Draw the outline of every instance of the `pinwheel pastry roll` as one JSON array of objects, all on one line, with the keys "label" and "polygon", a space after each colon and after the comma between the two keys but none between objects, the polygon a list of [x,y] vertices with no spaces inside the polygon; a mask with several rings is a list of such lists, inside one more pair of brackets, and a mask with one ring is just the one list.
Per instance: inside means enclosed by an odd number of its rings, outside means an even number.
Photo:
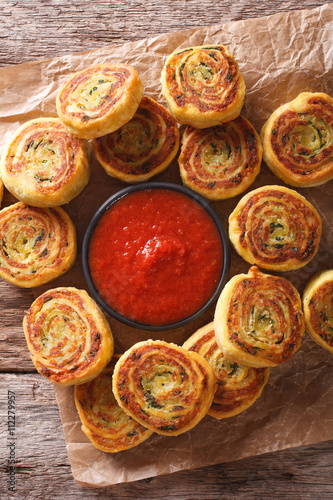
[{"label": "pinwheel pastry roll", "polygon": [[182,138],[181,154],[178,159],[181,177],[184,184],[209,199],[216,200],[231,198],[245,191],[252,183],[260,170],[262,155],[262,148],[260,139],[254,128],[248,120],[240,116],[234,120],[214,127],[203,129],[196,129],[190,126],[186,128]]},{"label": "pinwheel pastry roll", "polygon": [[322,231],[322,224],[321,217],[313,206],[301,195],[295,191],[285,187],[274,185],[267,185],[252,191],[244,196],[239,202],[229,217],[229,237],[237,253],[248,262],[268,270],[283,271],[293,270],[305,266],[315,255],[318,249]]},{"label": "pinwheel pastry roll", "polygon": [[61,86],[56,97],[56,109],[59,117],[72,134],[86,139],[90,139],[102,136],[117,130],[133,117],[139,105],[143,92],[143,85],[136,70],[132,66],[125,64],[98,64],[72,74]]},{"label": "pinwheel pastry roll", "polygon": [[82,425],[82,430],[96,448],[106,452],[114,453],[132,448],[143,442],[152,435],[152,431],[143,426],[133,419],[125,412],[120,407],[115,399],[112,389],[112,378],[115,364],[119,356],[114,356],[110,362],[98,376],[89,382],[75,386],[75,402]]},{"label": "pinwheel pastry roll", "polygon": [[0,205],[1,207],[1,203],[3,198],[3,190],[4,188],[3,183],[0,177]]},{"label": "pinwheel pastry roll", "polygon": [[93,148],[98,160],[109,175],[130,183],[145,181],[167,168],[178,152],[179,142],[179,132],[176,122],[167,109],[149,97],[143,97],[133,118],[120,128],[112,133],[93,140]]},{"label": "pinwheel pastry roll", "polygon": [[313,339],[321,346],[333,354],[333,269],[329,269],[318,273],[310,280],[305,288],[303,295],[303,307],[306,329]]},{"label": "pinwheel pastry roll", "polygon": [[233,277],[225,286],[218,300],[215,312],[214,323],[216,342],[227,358],[237,363],[258,368],[264,367],[275,366],[290,359],[293,354],[299,349],[305,329],[300,295],[296,289],[287,279],[262,273],[257,267],[253,265],[247,274],[240,274]]},{"label": "pinwheel pastry roll", "polygon": [[275,110],[264,125],[261,132],[264,152],[264,160],[273,173],[283,180],[287,184],[298,187],[308,187],[322,184],[333,178],[333,99],[325,93],[313,93],[303,92],[296,99],[281,106]]},{"label": "pinwheel pastry roll", "polygon": [[53,207],[67,203],[80,193],[88,182],[90,173],[88,145],[86,141],[71,136],[58,118],[39,118],[27,122],[19,128],[6,146],[0,162],[0,174],[6,187],[16,198],[32,206],[45,207]]},{"label": "pinwheel pastry roll", "polygon": [[217,382],[217,388],[210,408],[207,413],[215,418],[220,419],[234,416],[241,413],[252,405],[260,396],[269,376],[270,368],[259,368],[249,367],[229,360],[217,345],[215,337],[214,322],[211,322],[194,333],[183,345],[184,348],[196,352],[205,358],[209,362],[213,369]]},{"label": "pinwheel pastry roll", "polygon": [[197,128],[208,128],[232,120],[239,116],[243,104],[245,93],[245,86],[244,79],[238,68],[238,64],[227,48],[222,45],[206,45],[179,49],[172,53],[167,59],[163,68],[161,76],[162,92],[174,117],[179,123],[192,125]]},{"label": "pinwheel pastry roll", "polygon": [[77,289],[73,287],[59,287],[47,291],[36,299],[26,313],[23,320],[23,328],[32,360],[38,372],[54,383],[66,386],[85,383],[97,376],[108,363],[112,356],[114,347],[112,334],[108,323],[102,312],[86,291]]},{"label": "pinwheel pastry roll", "polygon": [[194,427],[206,414],[211,404],[216,388],[216,383],[213,371],[208,362],[198,354],[164,341],[149,341],[139,342],[121,356],[116,365],[113,378],[113,391],[119,404],[129,415],[154,432],[165,435],[178,435]]},{"label": "pinwheel pastry roll", "polygon": [[10,283],[25,288],[38,286],[44,284],[68,271],[72,266],[75,260],[77,247],[76,242],[75,228],[69,216],[61,207],[47,208],[40,208],[28,206],[21,201],[0,211],[0,276]]}]

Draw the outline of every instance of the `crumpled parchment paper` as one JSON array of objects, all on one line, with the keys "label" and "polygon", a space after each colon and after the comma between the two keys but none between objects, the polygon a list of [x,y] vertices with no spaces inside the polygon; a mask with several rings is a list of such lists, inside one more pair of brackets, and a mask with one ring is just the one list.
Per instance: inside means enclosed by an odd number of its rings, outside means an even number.
[{"label": "crumpled parchment paper", "polygon": [[[0,98],[0,148],[22,122],[41,116],[56,116],[55,99],[58,87],[67,75],[91,64],[103,62],[123,62],[131,64],[137,69],[145,86],[145,93],[164,104],[159,78],[166,56],[178,47],[217,43],[225,44],[237,60],[246,82],[247,92],[242,114],[252,122],[258,132],[272,111],[282,104],[293,99],[302,91],[323,91],[333,96],[333,3],[311,10],[304,10],[164,35],[118,46],[108,46],[95,50],[54,59],[7,67],[0,70],[1,93]],[[73,399],[73,388],[55,387],[74,478],[82,484],[98,487],[170,473],[175,471],[230,461],[263,453],[333,439],[333,393],[332,378],[333,356],[319,346],[306,334],[301,348],[291,360],[273,369],[262,395],[254,405],[240,415],[219,421],[207,416],[192,430],[178,437],[152,436],[149,440],[135,448],[116,454],[108,454],[95,449],[82,432]],[[316,271],[333,267],[333,180],[321,186],[298,190],[317,208],[323,219],[323,234],[317,255],[308,265],[298,271],[283,273],[302,292],[305,284]],[[110,195],[126,185],[107,176],[94,157],[91,158],[91,181],[80,195],[64,207],[76,224],[79,249],[85,229],[94,212]],[[202,317],[183,329],[155,334],[132,329],[109,317],[116,344],[116,352],[121,352],[136,342],[150,338],[158,338],[180,344],[197,329],[213,319],[214,307]],[[86,287],[82,272],[80,254],[72,270],[60,278],[34,291],[36,297],[48,288],[59,286]],[[226,226],[229,215],[242,196],[233,199],[212,203]],[[283,184],[263,164],[261,172],[250,190],[266,184]],[[154,179],[181,183],[177,163],[176,162]],[[250,266],[233,252],[229,277],[242,272],[247,272]]]}]

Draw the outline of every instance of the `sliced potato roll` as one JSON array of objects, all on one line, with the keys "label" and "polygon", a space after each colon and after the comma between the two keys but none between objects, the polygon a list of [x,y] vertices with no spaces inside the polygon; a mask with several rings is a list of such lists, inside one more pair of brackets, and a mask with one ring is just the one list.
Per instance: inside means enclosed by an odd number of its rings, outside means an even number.
[{"label": "sliced potato roll", "polygon": [[236,363],[229,360],[218,346],[216,342],[214,327],[214,322],[211,322],[194,333],[183,345],[184,348],[196,352],[205,358],[209,362],[213,369],[217,382],[217,388],[210,408],[207,413],[215,418],[220,419],[234,416],[239,414],[251,406],[260,396],[264,387],[268,380],[270,368],[255,368]]},{"label": "sliced potato roll", "polygon": [[178,159],[181,177],[184,184],[209,199],[216,200],[231,198],[245,191],[252,183],[260,170],[262,155],[262,148],[260,139],[254,128],[248,120],[241,116],[227,123],[206,129],[198,129],[188,126],[183,135],[181,153]]},{"label": "sliced potato roll", "polygon": [[106,452],[114,453],[133,448],[147,439],[152,435],[152,431],[141,425],[120,408],[112,392],[112,378],[115,364],[119,356],[115,356],[98,376],[89,382],[75,386],[75,402],[82,425],[82,430],[87,436],[96,448]]},{"label": "sliced potato roll", "polygon": [[93,140],[93,147],[98,160],[109,175],[120,179],[125,182],[132,183],[145,181],[167,168],[177,153],[179,145],[179,134],[177,124],[169,111],[154,100],[144,96],[133,118],[119,129],[110,134]]},{"label": "sliced potato roll", "polygon": [[318,273],[310,280],[305,288],[303,295],[303,306],[306,329],[313,339],[322,347],[326,349],[333,355],[333,269],[329,269]]},{"label": "sliced potato roll", "polygon": [[21,287],[34,287],[44,284],[68,271],[72,266],[75,260],[77,247],[76,242],[75,228],[69,216],[61,207],[47,208],[40,208],[28,206],[21,201],[0,211],[0,276],[9,282]]},{"label": "sliced potato roll", "polygon": [[273,112],[263,127],[261,133],[264,150],[264,160],[273,173],[290,185],[298,187],[308,187],[322,184],[333,178],[333,99],[325,93],[313,93],[305,92],[298,95],[296,99],[281,106]]},{"label": "sliced potato roll", "polygon": [[238,363],[259,368],[264,367],[275,366],[290,359],[293,354],[299,349],[305,329],[300,295],[295,288],[287,279],[262,273],[257,267],[253,265],[247,274],[240,274],[233,277],[225,286],[218,300],[215,313],[214,324],[216,342],[227,358]]},{"label": "sliced potato roll", "polygon": [[315,255],[318,249],[322,231],[322,224],[321,217],[313,206],[301,195],[295,191],[285,187],[274,185],[267,185],[250,192],[241,199],[229,217],[229,237],[235,249],[241,257],[251,264],[255,264],[265,269],[280,271],[294,270],[305,266]]},{"label": "sliced potato roll", "polygon": [[33,363],[38,371],[52,382],[65,386],[85,383],[97,376],[111,359],[114,347],[113,338],[108,322],[102,312],[86,291],[77,289],[73,287],[59,287],[47,291],[37,298],[26,313],[23,320],[23,327],[27,343]]},{"label": "sliced potato roll", "polygon": [[61,85],[56,98],[56,105],[58,116],[71,133],[79,137],[90,139],[108,134],[119,128],[132,118],[138,107],[143,93],[143,85],[136,70],[132,66],[125,64],[98,64],[86,68],[73,74]]},{"label": "sliced potato roll", "polygon": [[137,343],[120,357],[116,365],[113,378],[113,390],[118,403],[126,412],[140,423],[156,433],[166,435],[178,435],[194,427],[206,414],[211,404],[216,387],[215,379],[212,368],[206,360],[198,354],[166,342],[149,340]]},{"label": "sliced potato roll", "polygon": [[239,116],[242,107],[245,94],[245,86],[244,79],[239,70],[237,62],[224,45],[206,45],[179,49],[172,53],[166,60],[161,76],[162,92],[174,117],[179,123],[188,124],[198,128],[208,128],[232,120]]},{"label": "sliced potato roll", "polygon": [[0,175],[6,187],[16,198],[30,205],[40,207],[52,207],[62,205],[70,201],[81,192],[88,182],[90,173],[87,142],[71,136],[58,118],[39,118],[27,122],[18,129],[6,146],[0,162]]}]

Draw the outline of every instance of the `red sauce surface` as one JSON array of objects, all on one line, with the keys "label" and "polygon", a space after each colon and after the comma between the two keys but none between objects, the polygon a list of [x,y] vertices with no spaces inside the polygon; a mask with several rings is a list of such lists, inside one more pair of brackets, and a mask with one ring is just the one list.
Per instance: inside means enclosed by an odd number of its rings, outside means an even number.
[{"label": "red sauce surface", "polygon": [[157,188],[137,191],[125,196],[109,208],[100,219],[91,238],[89,253],[89,263],[92,279],[101,296],[115,311],[132,320],[148,325],[167,325],[186,318],[200,309],[215,291],[222,272],[223,264],[223,248],[216,225],[205,209],[189,197],[176,191]]}]

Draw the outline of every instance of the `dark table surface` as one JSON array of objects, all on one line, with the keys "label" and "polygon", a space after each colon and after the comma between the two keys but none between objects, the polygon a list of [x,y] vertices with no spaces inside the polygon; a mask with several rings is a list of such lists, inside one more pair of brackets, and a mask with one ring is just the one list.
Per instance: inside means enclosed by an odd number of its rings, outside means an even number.
[{"label": "dark table surface", "polygon": [[[327,500],[333,498],[333,441],[253,457],[229,463],[181,472],[101,489],[91,489],[77,484],[72,475],[53,386],[36,372],[29,356],[22,331],[22,316],[33,300],[33,291],[18,288],[0,280],[0,371],[1,425],[0,442],[2,460],[0,466],[0,498],[34,499],[89,499],[100,498],[129,499],[245,499]],[[238,2],[199,0],[130,0],[123,2],[112,0],[25,0],[11,1],[0,0],[0,66],[12,65],[100,47],[104,45],[137,40],[162,33],[217,24],[233,20],[245,19],[305,8],[313,8],[328,2],[318,0],[286,1],[239,0]],[[7,437],[8,431],[7,404],[9,390],[16,395],[15,493],[8,490],[10,448]],[[5,191],[3,206],[9,205],[15,200]]]}]

